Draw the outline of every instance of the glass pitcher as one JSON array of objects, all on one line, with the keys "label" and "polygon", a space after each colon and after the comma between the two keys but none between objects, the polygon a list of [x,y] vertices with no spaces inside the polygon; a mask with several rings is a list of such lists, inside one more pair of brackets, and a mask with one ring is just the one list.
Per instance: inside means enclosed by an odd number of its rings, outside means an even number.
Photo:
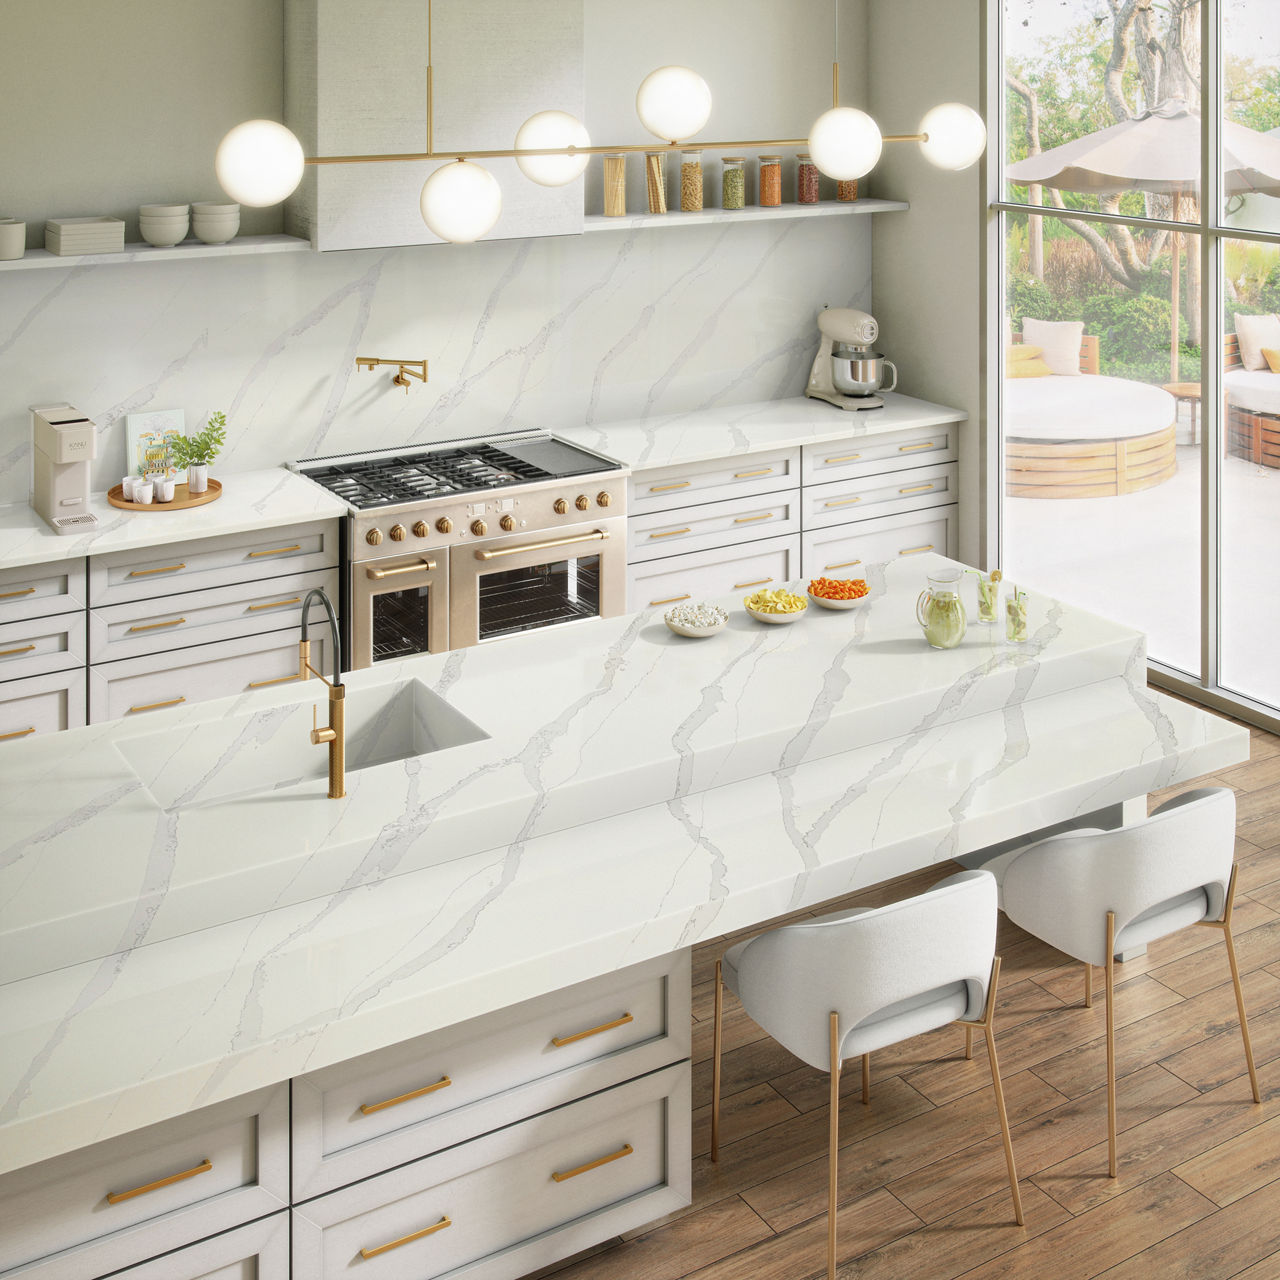
[{"label": "glass pitcher", "polygon": [[961,574],[960,569],[942,568],[928,575],[928,587],[917,597],[916,616],[931,647],[947,650],[958,645],[966,633],[966,614],[959,593]]}]

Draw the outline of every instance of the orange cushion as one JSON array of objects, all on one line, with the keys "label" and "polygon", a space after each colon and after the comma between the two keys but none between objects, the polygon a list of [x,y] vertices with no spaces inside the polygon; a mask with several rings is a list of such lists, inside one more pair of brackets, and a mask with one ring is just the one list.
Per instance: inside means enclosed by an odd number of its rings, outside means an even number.
[{"label": "orange cushion", "polygon": [[1272,373],[1280,373],[1280,349],[1270,348],[1262,348],[1261,353]]}]

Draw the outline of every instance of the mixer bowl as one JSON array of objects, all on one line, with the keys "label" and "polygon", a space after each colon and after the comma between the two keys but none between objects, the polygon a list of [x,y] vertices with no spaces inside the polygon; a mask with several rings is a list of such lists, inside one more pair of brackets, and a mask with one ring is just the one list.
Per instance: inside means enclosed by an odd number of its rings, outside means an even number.
[{"label": "mixer bowl", "polygon": [[[896,366],[881,353],[838,344],[832,354],[832,379],[835,390],[845,395],[862,396],[871,396],[882,390],[892,391],[896,387],[897,377]],[[892,371],[892,381],[887,388],[883,386],[885,367]]]}]

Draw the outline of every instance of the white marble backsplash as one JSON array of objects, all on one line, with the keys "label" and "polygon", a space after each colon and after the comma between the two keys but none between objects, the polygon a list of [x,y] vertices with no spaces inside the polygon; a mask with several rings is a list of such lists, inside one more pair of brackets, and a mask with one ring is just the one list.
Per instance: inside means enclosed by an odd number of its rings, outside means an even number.
[{"label": "white marble backsplash", "polygon": [[[105,489],[123,472],[125,414],[148,409],[183,408],[190,429],[217,408],[229,414],[228,445],[217,467],[239,472],[302,457],[524,427],[562,428],[800,394],[815,347],[814,313],[824,304],[871,308],[871,218],[847,217],[649,230],[452,246],[70,267],[65,270],[5,273],[0,289],[0,503],[26,501],[30,482],[29,404],[66,400],[94,418],[100,431],[94,488]],[[430,360],[430,383],[405,393],[391,384],[392,371],[356,372],[356,355]]]}]

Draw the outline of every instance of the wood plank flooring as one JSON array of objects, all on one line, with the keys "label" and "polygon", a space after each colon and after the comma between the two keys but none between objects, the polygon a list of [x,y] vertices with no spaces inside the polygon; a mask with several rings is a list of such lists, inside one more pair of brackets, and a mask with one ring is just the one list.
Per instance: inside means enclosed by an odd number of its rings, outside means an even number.
[{"label": "wood plank flooring", "polygon": [[[998,947],[1003,959],[996,1031],[1026,1217],[1023,1229],[1014,1225],[982,1037],[975,1037],[974,1061],[963,1060],[963,1032],[948,1027],[874,1054],[871,1106],[861,1105],[859,1070],[847,1070],[841,1082],[840,1276],[913,1280],[1031,1276],[1044,1280],[1230,1280],[1280,1280],[1280,738],[1253,729],[1250,762],[1150,797],[1152,806],[1193,785],[1226,784],[1237,790],[1239,883],[1235,918],[1239,954],[1264,1104],[1252,1105],[1224,947],[1216,930],[1188,929],[1117,969],[1119,1178],[1107,1180],[1102,975],[1095,976],[1095,1007],[1084,1009],[1082,967],[1001,919]],[[542,1273],[560,1280],[800,1280],[825,1274],[827,1081],[767,1038],[726,992],[721,1163],[708,1160],[713,964],[729,940],[718,939],[694,953],[694,1200],[688,1210]],[[872,905],[915,893],[955,869],[942,865],[827,906]]]}]

